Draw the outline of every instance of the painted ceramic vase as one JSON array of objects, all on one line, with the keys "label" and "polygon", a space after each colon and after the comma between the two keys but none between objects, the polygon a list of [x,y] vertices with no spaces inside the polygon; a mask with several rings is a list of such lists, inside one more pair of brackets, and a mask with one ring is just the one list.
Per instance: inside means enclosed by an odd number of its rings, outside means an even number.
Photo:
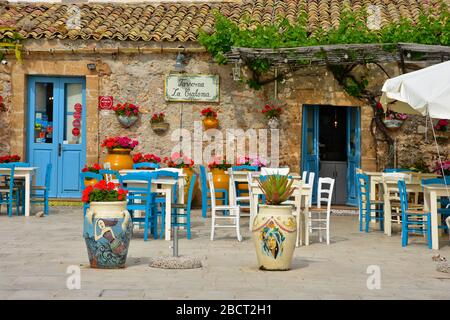
[{"label": "painted ceramic vase", "polygon": [[137,122],[138,118],[137,116],[128,116],[130,117],[120,115],[119,114],[118,119],[120,123],[120,124],[126,128],[128,128],[135,124]]},{"label": "painted ceramic vase", "polygon": [[295,245],[297,233],[297,227],[295,218],[292,214],[292,206],[282,206],[260,205],[259,212],[253,220],[252,235],[256,250],[259,267],[262,270],[289,270],[291,266],[293,254],[295,249]]},{"label": "painted ceramic vase", "polygon": [[105,164],[109,162],[112,170],[116,170],[116,171],[124,169],[132,169],[133,167],[133,160],[130,154],[131,150],[132,149],[120,148],[116,148],[114,149],[108,149],[108,153],[104,160]]},{"label": "painted ceramic vase", "polygon": [[209,117],[208,117],[203,119],[203,125],[205,130],[212,129],[217,129],[219,124],[219,120],[217,118]]},{"label": "painted ceramic vase", "polygon": [[[187,168],[183,168],[184,175],[185,173],[186,175],[184,189],[184,201],[185,205],[187,203],[189,188],[190,182],[192,177],[194,173],[194,169],[191,167]],[[198,190],[198,179],[196,179],[193,192],[193,197],[192,201],[194,200],[196,193],[197,188]]]},{"label": "painted ceramic vase", "polygon": [[[227,175],[225,170],[214,168],[215,169],[211,169],[211,170],[213,177],[213,181],[215,189],[223,189],[228,190],[229,188],[229,176]],[[223,197],[223,193],[216,193],[216,198],[219,197]],[[223,204],[221,200],[217,200],[216,202],[219,206]]]},{"label": "painted ceramic vase", "polygon": [[126,201],[115,201],[111,202],[92,202],[87,210],[84,220],[84,226],[83,233],[87,248],[91,268],[108,269],[124,268],[126,261],[129,245],[132,235],[133,224],[129,213],[126,209]]}]

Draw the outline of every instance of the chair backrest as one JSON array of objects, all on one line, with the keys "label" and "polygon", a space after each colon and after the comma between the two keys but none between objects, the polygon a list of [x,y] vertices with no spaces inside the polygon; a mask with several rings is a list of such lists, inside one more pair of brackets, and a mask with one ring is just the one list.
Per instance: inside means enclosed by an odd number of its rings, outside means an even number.
[{"label": "chair backrest", "polygon": [[281,168],[276,168],[262,167],[261,170],[261,175],[265,176],[266,175],[287,175],[290,173],[290,169],[289,167]]},{"label": "chair backrest", "polygon": [[308,171],[303,171],[302,174],[302,180],[305,185],[307,182]]},{"label": "chair backrest", "polygon": [[235,184],[234,176],[232,168],[230,168],[226,171],[228,171],[229,181],[230,188],[229,192],[232,196],[228,197],[230,198],[230,205],[237,205],[237,200],[236,202],[237,195],[236,182]]},{"label": "chair backrest", "polygon": [[398,184],[397,184],[399,180],[403,180],[407,182],[411,182],[412,180],[412,175],[410,174],[398,172],[391,172],[387,173],[382,173],[382,179],[383,191],[384,195],[388,197],[388,199],[393,200],[399,200],[398,192]]},{"label": "chair backrest", "polygon": [[202,192],[204,192],[208,190],[207,175],[207,171],[205,166],[203,165],[201,165],[199,166],[200,170],[200,179]]},{"label": "chair backrest", "polygon": [[445,178],[438,178],[426,179],[422,179],[422,185],[437,184],[444,184],[450,185],[450,176],[445,176]]},{"label": "chair backrest", "polygon": [[8,164],[12,164],[16,166],[14,167],[30,167],[30,164],[26,162],[11,162]]},{"label": "chair backrest", "polygon": [[400,202],[402,213],[402,214],[406,214],[406,212],[408,209],[408,195],[406,187],[406,184],[404,180],[399,180],[398,182],[398,186],[399,192]]},{"label": "chair backrest", "polygon": [[209,186],[210,191],[211,207],[213,209],[215,209],[216,205],[215,186],[214,188],[213,176],[211,172],[208,172],[207,174],[207,178]]},{"label": "chair backrest", "polygon": [[187,211],[190,212],[191,208],[192,201],[193,197],[193,194],[195,183],[197,176],[196,174],[193,174],[190,180],[189,188],[188,192],[187,205],[186,203],[187,209]]},{"label": "chair backrest", "polygon": [[141,162],[139,163],[134,163],[133,165],[133,169],[144,168],[160,169],[160,165],[158,163],[148,162]]},{"label": "chair backrest", "polygon": [[[153,178],[156,178],[156,175],[152,172],[147,172],[137,173],[134,172],[130,173],[126,173],[128,174],[121,175],[118,177],[121,188],[128,191],[137,192],[147,193],[150,194],[151,190],[151,182]],[[146,182],[146,184],[142,184],[138,186],[133,186],[127,185],[127,182],[133,182],[135,181]]]},{"label": "chair backrest", "polygon": [[259,169],[259,167],[258,166],[242,165],[238,165],[236,166],[232,166],[231,169],[233,171],[258,171]]},{"label": "chair backrest", "polygon": [[398,168],[388,168],[384,169],[385,174],[386,173],[390,173],[405,172],[411,172],[411,170],[410,169]]},{"label": "chair backrest", "polygon": [[[247,174],[247,178],[249,189],[249,194],[251,200],[253,196],[252,188],[253,182],[253,176],[252,172],[248,172]],[[258,178],[262,179],[260,178],[265,179],[266,177],[266,175],[263,175]]]},{"label": "chair backrest", "polygon": [[358,197],[360,210],[367,209],[370,199],[370,189],[369,178],[366,174],[362,173],[357,173],[356,176],[357,193]]},{"label": "chair backrest", "polygon": [[110,169],[101,169],[100,171],[99,169],[99,174],[101,174],[107,182],[112,182],[114,175],[118,180],[119,175],[120,175],[118,171]]},{"label": "chair backrest", "polygon": [[103,168],[106,169],[111,169],[111,165],[110,162],[104,162],[103,164]]},{"label": "chair backrest", "polygon": [[172,178],[176,180],[178,180],[179,172],[170,170],[161,169],[154,172],[155,173],[155,177],[160,178]]},{"label": "chair backrest", "polygon": [[48,163],[46,167],[45,180],[45,186],[47,190],[49,190],[51,183],[52,163]]},{"label": "chair backrest", "polygon": [[97,181],[103,180],[103,176],[101,174],[92,172],[81,172],[80,175],[80,183],[82,192],[86,187],[84,182],[85,180],[86,179],[94,179],[99,180]]},{"label": "chair backrest", "polygon": [[[329,213],[331,209],[331,204],[332,200],[335,181],[334,179],[330,178],[322,178],[322,177],[318,179],[317,201],[317,206],[319,209],[324,201],[327,205],[327,212]],[[325,188],[326,185],[328,185],[328,188]]]},{"label": "chair backrest", "polygon": [[14,177],[15,169],[16,165],[13,163],[2,163],[4,164],[0,164],[0,168],[4,168],[9,169],[10,173],[9,174],[9,190],[11,196],[13,194],[14,182]]}]

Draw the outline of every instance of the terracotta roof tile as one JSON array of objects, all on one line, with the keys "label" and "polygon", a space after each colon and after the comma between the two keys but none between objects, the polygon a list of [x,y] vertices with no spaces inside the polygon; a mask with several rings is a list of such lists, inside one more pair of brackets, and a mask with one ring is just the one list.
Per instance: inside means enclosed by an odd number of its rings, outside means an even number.
[{"label": "terracotta roof tile", "polygon": [[[306,12],[309,27],[311,32],[320,27],[327,29],[338,26],[340,15],[344,7],[349,7],[354,11],[362,9],[370,5],[377,5],[380,9],[382,25],[403,18],[417,20],[423,1],[417,0],[242,0],[242,2],[202,3],[189,2],[171,3],[111,4],[110,3],[64,4],[32,3],[0,3],[0,25],[16,27],[21,34],[27,38],[68,39],[93,39],[97,40],[108,39],[142,41],[195,41],[200,29],[212,32],[214,24],[213,10],[217,10],[243,27],[250,27],[260,24],[269,24],[283,17],[294,23],[300,14]],[[436,6],[437,0],[425,2],[425,8]],[[6,31],[0,37],[11,35]],[[249,20],[251,25],[246,24]],[[79,12],[78,17],[75,11]]]}]

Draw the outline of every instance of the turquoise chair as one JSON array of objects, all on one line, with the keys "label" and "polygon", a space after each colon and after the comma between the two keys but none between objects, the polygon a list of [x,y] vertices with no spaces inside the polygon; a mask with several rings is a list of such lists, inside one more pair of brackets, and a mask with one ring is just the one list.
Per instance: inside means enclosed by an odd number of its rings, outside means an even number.
[{"label": "turquoise chair", "polygon": [[[190,220],[191,212],[191,206],[193,197],[193,193],[196,179],[197,175],[193,174],[189,185],[188,198],[186,204],[182,204],[174,203],[172,204],[171,227],[179,227],[181,226],[186,228],[187,235],[187,239],[191,240],[191,218]],[[161,239],[165,229],[165,214],[162,221],[162,228]],[[186,222],[180,222],[179,218],[184,218]],[[185,210],[182,214],[180,210]]]},{"label": "turquoise chair", "polygon": [[[431,235],[431,214],[422,210],[412,210],[408,208],[408,197],[405,180],[399,180],[398,183],[399,192],[401,209],[402,213],[402,245],[403,247],[407,246],[409,233],[412,232],[422,234],[426,234],[428,246],[431,250],[432,246]],[[424,217],[426,220],[425,222]]]},{"label": "turquoise chair", "polygon": [[49,210],[49,206],[48,202],[49,198],[49,193],[51,182],[52,163],[48,163],[46,167],[45,178],[44,186],[33,186],[31,189],[31,193],[30,202],[32,203],[36,203],[43,204],[44,206],[44,215],[48,215]]},{"label": "turquoise chair", "polygon": [[[19,215],[20,201],[21,198],[20,193],[20,188],[14,184],[15,164],[11,163],[1,164],[0,165],[1,168],[6,168],[10,170],[10,174],[8,175],[8,179],[5,186],[0,186],[0,212],[1,210],[1,205],[6,203],[7,207],[7,213],[9,217],[12,217],[12,209],[15,204],[16,206],[16,214]],[[24,214],[24,205],[22,208],[22,214]]]},{"label": "turquoise chair", "polygon": [[410,169],[398,168],[387,168],[383,171],[386,173],[394,173],[407,172],[411,172],[411,170]]},{"label": "turquoise chair", "polygon": [[[103,180],[103,176],[101,174],[92,172],[81,172],[80,175],[80,181],[81,191],[83,192],[86,188],[85,183],[85,179],[95,179],[98,181]],[[87,208],[91,207],[89,203],[83,203],[83,213],[85,217],[87,209]]]},{"label": "turquoise chair", "polygon": [[145,168],[158,169],[160,168],[160,165],[156,163],[148,162],[143,162],[139,163],[134,163],[133,165],[133,169]]},{"label": "turquoise chair", "polygon": [[[207,217],[207,209],[211,208],[211,207],[210,200],[211,202],[210,190],[208,186],[207,179],[207,172],[205,166],[201,165],[200,166],[200,178],[201,182],[202,202],[202,217],[205,218]],[[229,194],[227,189],[216,189],[216,202],[218,200],[223,201],[224,205],[228,205]],[[217,197],[218,193],[222,195]]]},{"label": "turquoise chair", "polygon": [[[107,181],[111,181],[110,180],[115,178],[118,179],[118,177],[120,174],[118,171],[110,169],[101,169],[100,171],[99,169],[99,174],[102,175],[103,179]],[[108,177],[109,175],[109,179]]]},{"label": "turquoise chair", "polygon": [[[449,215],[450,217],[450,198],[446,197],[441,197],[439,201],[442,207],[438,209],[438,213],[441,214],[442,221],[441,226],[438,227],[442,229],[448,230],[448,226],[446,225],[445,220]],[[450,186],[450,176],[446,176],[444,181],[444,178],[422,179],[422,185],[433,184],[441,184]]]},{"label": "turquoise chair", "polygon": [[[369,224],[372,220],[379,221],[381,230],[384,230],[384,201],[375,201],[370,199],[370,188],[369,179],[366,174],[358,173],[356,176],[357,192],[359,204],[359,211],[360,231],[363,232],[363,224],[365,221],[365,232],[369,232]],[[372,216],[372,212],[376,214],[375,216]]]},{"label": "turquoise chair", "polygon": [[[144,223],[144,241],[148,241],[148,231],[151,230],[155,239],[157,238],[157,219],[155,198],[156,194],[151,192],[152,179],[156,178],[156,174],[152,172],[144,172],[140,173],[130,173],[119,176],[120,187],[128,192],[127,197],[127,208],[130,212],[133,222],[137,222]],[[131,186],[127,185],[127,181],[132,181],[130,180],[146,182],[139,186]],[[134,210],[140,210],[144,211],[144,217],[134,217]]]}]

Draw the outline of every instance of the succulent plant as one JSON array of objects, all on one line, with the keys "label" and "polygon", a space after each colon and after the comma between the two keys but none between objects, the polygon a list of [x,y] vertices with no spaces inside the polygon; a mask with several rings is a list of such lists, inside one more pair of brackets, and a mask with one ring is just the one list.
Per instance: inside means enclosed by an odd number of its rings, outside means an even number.
[{"label": "succulent plant", "polygon": [[266,203],[270,205],[279,205],[290,198],[294,190],[292,187],[293,180],[289,180],[287,176],[283,175],[269,175],[259,181],[259,185],[262,191],[266,198]]}]

